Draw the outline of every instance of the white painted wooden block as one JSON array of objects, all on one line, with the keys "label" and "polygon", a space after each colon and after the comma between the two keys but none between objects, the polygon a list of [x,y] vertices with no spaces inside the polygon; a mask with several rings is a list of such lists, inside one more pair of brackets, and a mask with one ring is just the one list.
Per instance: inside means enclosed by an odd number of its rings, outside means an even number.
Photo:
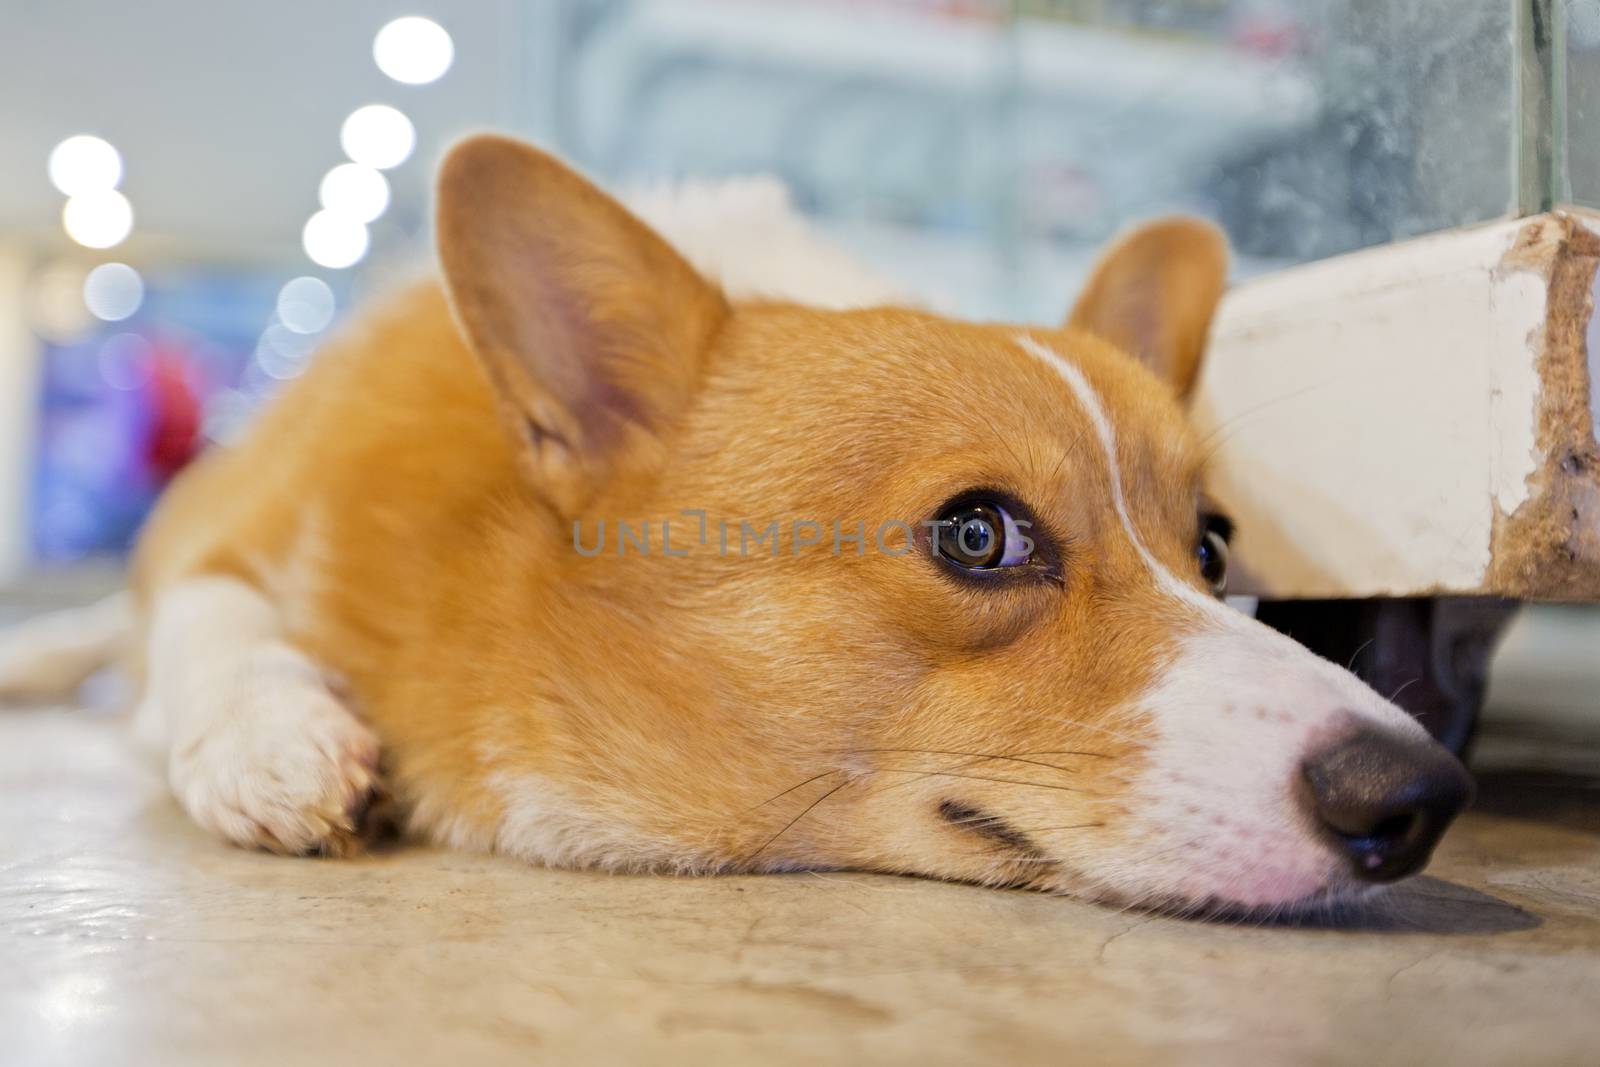
[{"label": "white painted wooden block", "polygon": [[1210,487],[1239,523],[1240,591],[1278,597],[1358,597],[1460,593],[1567,599],[1600,599],[1600,456],[1595,443],[1589,350],[1600,360],[1600,327],[1590,326],[1600,245],[1600,220],[1572,210],[1453,231],[1311,264],[1246,283],[1229,295],[1221,310],[1195,404],[1195,420],[1213,449]]}]

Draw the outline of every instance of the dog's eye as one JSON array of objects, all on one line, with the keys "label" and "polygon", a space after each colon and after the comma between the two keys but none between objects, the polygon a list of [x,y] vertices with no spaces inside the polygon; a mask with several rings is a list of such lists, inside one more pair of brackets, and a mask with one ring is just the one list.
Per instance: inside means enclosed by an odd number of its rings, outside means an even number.
[{"label": "dog's eye", "polygon": [[1228,544],[1225,531],[1215,526],[1208,526],[1202,533],[1197,550],[1201,573],[1214,595],[1221,597],[1226,592],[1228,559]]},{"label": "dog's eye", "polygon": [[1034,545],[1023,531],[1029,524],[1013,518],[1004,507],[991,501],[976,501],[953,506],[941,515],[936,526],[936,548],[940,554],[958,566],[972,570],[985,570],[1022,565],[1030,561]]}]

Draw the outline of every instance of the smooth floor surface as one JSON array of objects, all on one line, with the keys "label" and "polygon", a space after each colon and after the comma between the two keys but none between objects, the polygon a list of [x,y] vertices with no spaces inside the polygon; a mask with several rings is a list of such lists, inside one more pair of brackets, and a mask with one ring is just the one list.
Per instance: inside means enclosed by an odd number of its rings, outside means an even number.
[{"label": "smooth floor surface", "polygon": [[1449,836],[1431,871],[1339,927],[1299,928],[1223,925],[1129,913],[1028,893],[850,874],[692,880],[539,870],[499,859],[406,847],[358,861],[293,860],[229,849],[187,824],[114,718],[77,710],[0,713],[0,1064],[639,1063],[1595,1064],[1600,1061],[1600,794],[1569,777],[1486,774],[1478,807]]},{"label": "smooth floor surface", "polygon": [[[1518,622],[1496,663],[1488,729],[1478,749],[1479,801],[1447,838],[1429,872],[1336,926],[1286,928],[1194,922],[1113,910],[1035,894],[850,874],[701,879],[626,877],[535,869],[499,859],[407,847],[356,861],[292,860],[229,849],[187,823],[116,717],[79,710],[0,710],[0,1065],[160,1065],[673,1063],[696,1064],[1404,1064],[1600,1064],[1600,738],[1593,694],[1600,692],[1600,612],[1548,609]],[[70,573],[0,595],[0,624],[107,589],[115,574]]]}]

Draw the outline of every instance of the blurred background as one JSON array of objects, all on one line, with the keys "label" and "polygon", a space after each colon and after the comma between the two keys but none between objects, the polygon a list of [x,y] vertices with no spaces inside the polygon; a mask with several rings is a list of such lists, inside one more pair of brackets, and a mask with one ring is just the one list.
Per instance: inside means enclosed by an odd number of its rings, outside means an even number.
[{"label": "blurred background", "polygon": [[[215,3],[198,0],[0,0],[0,573],[122,552],[161,485],[206,442],[228,440],[283,383],[302,373],[320,335],[366,293],[429,269],[429,177],[444,146],[467,130],[494,127],[550,146],[617,188],[685,176],[774,173],[832,238],[941,309],[972,316],[1044,321],[1062,315],[1096,247],[1140,216],[1175,210],[1200,212],[1227,227],[1247,274],[1517,211],[1513,77],[1518,32],[1513,0],[459,0]],[[1572,70],[1570,198],[1600,197],[1600,103],[1585,96],[1600,49],[1600,2],[1571,0],[1558,49]]]}]

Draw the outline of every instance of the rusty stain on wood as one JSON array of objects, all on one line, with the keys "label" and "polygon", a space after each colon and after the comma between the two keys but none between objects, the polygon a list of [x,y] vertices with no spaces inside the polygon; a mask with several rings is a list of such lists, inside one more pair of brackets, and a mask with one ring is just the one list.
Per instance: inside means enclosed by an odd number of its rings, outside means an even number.
[{"label": "rusty stain on wood", "polygon": [[1600,263],[1600,236],[1577,214],[1557,211],[1530,221],[1500,264],[1500,271],[1535,271],[1547,280],[1548,296],[1542,336],[1529,339],[1538,348],[1537,369],[1540,385],[1536,425],[1539,464],[1529,481],[1530,497],[1510,514],[1496,509],[1484,592],[1530,599],[1589,600],[1600,598],[1600,450],[1596,446],[1590,403],[1591,382],[1586,336],[1594,308],[1594,288]]}]

